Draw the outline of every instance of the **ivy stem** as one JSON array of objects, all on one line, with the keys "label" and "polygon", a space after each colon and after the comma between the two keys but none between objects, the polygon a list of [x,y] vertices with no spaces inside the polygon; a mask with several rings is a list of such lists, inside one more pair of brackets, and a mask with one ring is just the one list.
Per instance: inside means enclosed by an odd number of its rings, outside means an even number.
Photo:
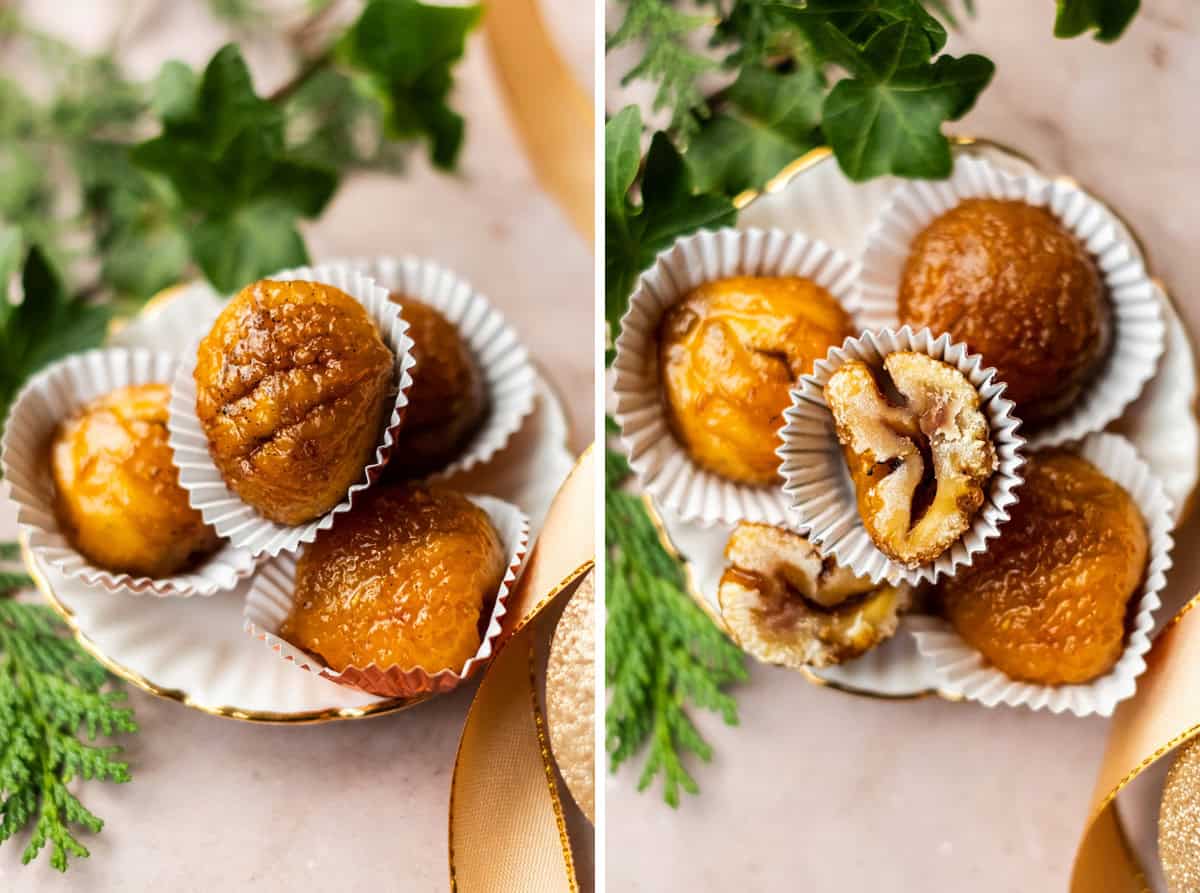
[{"label": "ivy stem", "polygon": [[270,94],[267,98],[271,103],[283,103],[315,76],[331,65],[333,58],[332,47],[306,61],[293,77]]}]

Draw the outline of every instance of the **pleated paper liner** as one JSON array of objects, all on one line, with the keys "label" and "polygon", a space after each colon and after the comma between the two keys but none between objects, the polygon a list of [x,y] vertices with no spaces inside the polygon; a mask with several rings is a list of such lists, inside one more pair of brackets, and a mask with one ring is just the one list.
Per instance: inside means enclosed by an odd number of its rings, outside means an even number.
[{"label": "pleated paper liner", "polygon": [[[997,536],[1019,494],[1015,492],[1022,481],[1024,439],[1018,433],[1020,422],[1013,414],[1013,404],[1003,396],[1004,384],[996,380],[994,368],[983,366],[983,358],[945,336],[935,338],[927,328],[915,331],[906,326],[898,330],[869,331],[830,350],[825,359],[816,362],[813,373],[802,376],[792,394],[792,405],[786,411],[779,455],[792,526],[807,536],[823,556],[833,555],[837,563],[872,581],[906,582],[914,585],[935,580],[973,562],[973,556],[987,549],[987,542]],[[980,393],[982,412],[986,415],[999,466],[988,485],[985,500],[966,533],[939,557],[914,568],[889,558],[875,546],[862,522],[853,485],[822,390],[834,372],[850,360],[859,359],[873,368],[881,368],[886,355],[902,351],[916,351],[947,363],[961,372]]]},{"label": "pleated paper liner", "polygon": [[30,548],[39,558],[67,576],[110,591],[170,597],[207,596],[230,589],[254,570],[256,562],[251,553],[226,542],[200,565],[187,572],[159,579],[116,572],[97,567],[73,547],[55,512],[55,488],[49,465],[51,443],[56,427],[88,403],[122,387],[155,383],[170,384],[179,361],[173,355],[143,348],[110,348],[72,355],[44,369],[27,382],[14,403],[7,422],[2,447],[3,471],[18,509],[18,523],[28,532]]},{"label": "pleated paper liner", "polygon": [[1019,175],[1005,172],[983,159],[960,154],[951,177],[944,181],[907,181],[898,186],[868,232],[862,261],[861,294],[864,326],[872,329],[898,326],[898,288],[913,239],[936,218],[969,197],[1017,200],[1048,209],[1085,245],[1096,261],[1112,301],[1114,336],[1107,361],[1071,409],[1030,436],[1033,447],[1065,443],[1102,429],[1117,418],[1138,396],[1154,374],[1165,345],[1166,329],[1160,306],[1159,289],[1149,277],[1136,244],[1107,207],[1073,183],[1027,174]]},{"label": "pleated paper liner", "polygon": [[198,341],[183,357],[173,380],[169,426],[175,462],[180,471],[180,484],[188,491],[191,503],[220,534],[255,555],[267,554],[272,556],[296,550],[302,543],[312,542],[319,531],[332,526],[335,516],[350,510],[356,494],[368,488],[382,474],[403,418],[415,360],[407,323],[401,318],[398,306],[390,301],[388,291],[367,276],[338,262],[283,271],[265,278],[281,281],[310,281],[335,286],[361,303],[378,327],[384,341],[394,355],[396,388],[393,405],[371,461],[364,468],[360,480],[349,488],[345,498],[319,518],[299,525],[283,525],[267,519],[230,489],[210,456],[208,439],[196,414],[196,387],[194,379]]},{"label": "pleated paper liner", "polygon": [[1171,506],[1161,484],[1128,441],[1116,434],[1092,434],[1079,444],[1076,451],[1129,493],[1143,514],[1150,542],[1148,565],[1140,593],[1134,596],[1136,609],[1124,651],[1112,671],[1089,683],[1051,686],[1016,681],[990,665],[980,653],[964,641],[947,621],[934,618],[920,618],[913,632],[919,651],[936,671],[940,689],[992,707],[1001,704],[1059,713],[1069,711],[1077,716],[1111,715],[1116,705],[1134,694],[1138,677],[1145,669],[1145,655],[1150,650],[1154,616],[1161,604],[1159,594],[1165,585],[1173,547]]},{"label": "pleated paper liner", "polygon": [[422,668],[379,667],[374,665],[347,668],[340,673],[326,666],[313,656],[279,637],[278,631],[292,608],[297,561],[297,555],[284,553],[267,562],[256,576],[246,597],[243,614],[245,631],[263,642],[285,660],[294,662],[296,666],[335,682],[385,697],[409,697],[423,694],[448,692],[473,675],[490,660],[506,614],[509,593],[528,548],[528,519],[518,508],[495,497],[468,495],[468,499],[487,513],[509,558],[506,573],[497,593],[484,637],[476,654],[466,662],[460,671],[444,670],[430,674]]},{"label": "pleated paper liner", "polygon": [[658,256],[654,264],[639,277],[617,339],[613,383],[615,418],[621,429],[621,441],[641,487],[654,496],[658,503],[686,520],[708,525],[748,520],[782,525],[787,519],[787,499],[778,485],[756,486],[730,481],[696,464],[672,432],[662,394],[658,365],[659,327],[664,312],[701,284],[734,275],[806,277],[825,288],[857,323],[856,278],[859,267],[852,260],[818,240],[780,230],[724,230],[699,232],[681,239]]},{"label": "pleated paper liner", "polygon": [[[483,377],[488,399],[488,411],[484,422],[456,459],[430,477],[440,479],[474,468],[488,461],[505,446],[533,409],[536,376],[526,349],[513,329],[486,297],[452,271],[431,260],[411,257],[398,258],[382,256],[368,259],[355,258],[334,262],[339,265],[367,275],[399,298],[402,310],[404,296],[416,299],[436,309],[452,323],[469,347]],[[419,344],[416,348],[417,366],[413,374],[419,379],[421,359]]]}]

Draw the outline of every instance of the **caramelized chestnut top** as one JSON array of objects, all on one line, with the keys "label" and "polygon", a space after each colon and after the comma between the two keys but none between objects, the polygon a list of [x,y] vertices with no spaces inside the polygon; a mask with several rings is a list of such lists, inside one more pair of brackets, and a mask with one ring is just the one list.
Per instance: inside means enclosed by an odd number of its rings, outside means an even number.
[{"label": "caramelized chestnut top", "polygon": [[780,459],[775,455],[790,390],[800,375],[810,372],[814,362],[851,333],[849,317],[835,298],[814,282],[800,277],[758,277],[740,276],[709,282],[697,288],[666,312],[660,326],[659,360],[664,394],[673,430],[697,464],[729,479],[762,486],[777,481]]},{"label": "caramelized chestnut top", "polygon": [[57,514],[71,542],[90,562],[107,570],[154,578],[167,577],[184,570],[220,545],[216,532],[203,523],[199,512],[190,507],[187,493],[179,485],[167,431],[169,388],[166,384],[147,384],[122,388],[96,399],[57,428],[51,450],[51,467],[57,492]]},{"label": "caramelized chestnut top", "polygon": [[263,280],[246,287],[230,301],[200,344],[195,372],[197,414],[208,438],[211,456],[229,487],[266,518],[293,526],[317,518],[338,504],[372,458],[393,398],[394,358],[362,304],[333,286],[303,281],[282,282]]},{"label": "caramelized chestnut top", "polygon": [[421,667],[431,674],[447,669],[458,672],[479,648],[483,627],[505,573],[507,555],[486,512],[455,491],[412,484],[378,484],[330,529],[322,531],[297,562],[293,609],[279,632],[284,639],[320,657],[330,668],[340,671],[349,666],[411,669]]},{"label": "caramelized chestnut top", "polygon": [[960,634],[998,668],[1014,679],[1046,684],[1083,683],[1107,672],[1120,659],[1126,632],[1127,603],[1140,587],[1148,559],[1148,536],[1142,516],[1128,493],[1085,459],[1063,450],[1034,452],[1024,469],[1025,483],[999,538],[969,566],[941,584],[940,590],[946,614]]},{"label": "caramelized chestnut top", "polygon": [[948,334],[997,368],[1000,380],[1007,384],[1006,396],[1017,404],[1017,415],[1029,424],[1047,420],[1069,409],[1106,357],[1111,338],[1110,300],[1096,264],[1084,245],[1048,210],[1019,201],[970,199],[930,223],[914,240],[899,286],[899,322]]}]

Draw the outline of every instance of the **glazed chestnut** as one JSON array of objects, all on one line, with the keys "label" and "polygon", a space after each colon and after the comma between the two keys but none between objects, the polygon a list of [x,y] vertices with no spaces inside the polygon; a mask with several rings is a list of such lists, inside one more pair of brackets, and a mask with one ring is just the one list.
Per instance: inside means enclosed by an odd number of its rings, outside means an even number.
[{"label": "glazed chestnut", "polygon": [[210,454],[228,486],[267,519],[295,526],[321,516],[339,503],[373,457],[394,396],[394,358],[362,304],[335,287],[310,282],[262,280],[247,287],[230,301],[200,344],[195,369],[196,413],[209,441]]},{"label": "glazed chestnut", "polygon": [[967,568],[940,584],[944,612],[960,635],[1005,674],[1016,680],[1045,684],[1084,683],[1111,670],[1124,649],[1128,602],[1140,589],[1148,560],[1149,542],[1144,520],[1129,494],[1088,461],[1067,451],[1040,451],[1029,457],[1018,499],[997,540]]},{"label": "glazed chestnut", "polygon": [[1069,409],[1106,359],[1112,336],[1111,303],[1095,261],[1081,242],[1048,210],[1019,201],[975,199],[962,202],[932,222],[914,240],[900,281],[899,323],[948,334],[998,369],[998,378],[1007,385],[1005,396],[1017,403],[1017,415],[1028,424],[1045,422]]},{"label": "glazed chestnut", "polygon": [[486,512],[455,491],[413,484],[378,484],[330,529],[321,531],[297,562],[293,608],[279,631],[284,639],[314,655],[335,671],[370,666],[408,670],[420,667],[432,674],[446,669],[458,672],[477,651],[482,641],[481,630],[505,574],[508,556]]},{"label": "glazed chestnut", "polygon": [[775,454],[790,390],[800,375],[810,372],[814,362],[851,333],[849,317],[835,298],[814,282],[800,277],[757,277],[741,276],[708,282],[694,290],[665,312],[659,331],[659,363],[664,396],[673,432],[697,464],[728,479],[754,485],[768,485],[778,480],[779,457]]},{"label": "glazed chestnut", "polygon": [[388,474],[400,477],[419,477],[438,470],[457,458],[481,425],[487,413],[486,393],[481,373],[469,348],[454,325],[434,308],[413,298],[393,293],[392,300],[401,305],[402,316],[410,325],[409,334],[414,343],[413,351],[417,361],[404,421],[388,466]]},{"label": "glazed chestnut", "polygon": [[59,426],[53,438],[50,463],[56,489],[56,510],[70,542],[94,565],[116,572],[161,579],[188,569],[220,545],[215,531],[203,523],[199,512],[190,507],[187,493],[179,486],[177,469],[173,465],[167,430],[169,387],[164,384],[147,384],[119,389],[94,401]]}]

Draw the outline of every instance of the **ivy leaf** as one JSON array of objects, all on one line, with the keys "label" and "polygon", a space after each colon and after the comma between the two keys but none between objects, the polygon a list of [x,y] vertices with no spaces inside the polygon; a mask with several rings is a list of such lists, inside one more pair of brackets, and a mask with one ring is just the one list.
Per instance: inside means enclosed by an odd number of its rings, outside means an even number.
[{"label": "ivy leaf", "polygon": [[102,281],[116,291],[119,297],[143,300],[184,277],[191,260],[179,201],[167,182],[136,167],[131,160],[129,146],[115,141],[89,140],[73,151],[72,159],[83,190],[84,203],[92,218],[96,236],[96,246],[102,258],[100,273]]},{"label": "ivy leaf", "polygon": [[931,63],[929,36],[909,23],[900,22],[883,27],[860,49],[839,35],[826,33],[832,44],[841,41],[840,63],[854,75],[837,83],[824,102],[822,127],[843,171],[853,180],[860,181],[887,174],[916,178],[945,178],[952,167],[950,147],[940,128],[945,121],[958,119],[967,112],[993,75],[995,65],[984,57],[972,54],[957,58],[943,54]]},{"label": "ivy leaf", "polygon": [[667,136],[660,131],[653,136],[642,181],[642,204],[635,204],[629,195],[637,178],[641,124],[640,112],[634,105],[624,109],[605,126],[606,250],[606,316],[611,341],[615,341],[636,277],[652,263],[657,253],[670,246],[678,237],[697,230],[733,224],[737,211],[725,196],[696,192],[686,164]]},{"label": "ivy leaf", "polygon": [[177,60],[171,60],[163,64],[154,82],[151,104],[152,111],[165,121],[184,121],[194,113],[199,86],[195,73],[188,65]]},{"label": "ivy leaf", "polygon": [[794,59],[798,56],[803,38],[795,24],[783,16],[775,4],[761,0],[734,0],[715,27],[710,42],[711,47],[735,46],[723,61],[727,67],[739,67],[755,65],[769,65],[772,59]]},{"label": "ivy leaf", "polygon": [[[228,292],[307,255],[294,225],[297,218],[319,215],[336,189],[338,177],[331,169],[291,157],[285,146],[284,119],[280,109],[255,94],[248,69],[236,45],[223,47],[208,64],[190,102],[186,76],[175,66],[160,77],[156,98],[163,116],[163,134],[132,149],[135,164],[168,180],[193,219],[188,227],[191,250],[204,273],[218,290]],[[176,237],[163,234],[174,248]],[[220,239],[239,240],[222,245]]]},{"label": "ivy leaf", "polygon": [[759,188],[787,164],[821,142],[819,129],[824,91],[823,79],[817,69],[809,67],[785,75],[763,67],[745,67],[729,90],[722,111],[706,121],[688,146],[686,157],[698,189],[734,195],[748,188]]},{"label": "ivy leaf", "polygon": [[1108,43],[1114,42],[1121,36],[1139,10],[1139,0],[1058,0],[1054,34],[1060,38],[1071,38],[1093,30],[1097,40]]},{"label": "ivy leaf", "polygon": [[908,24],[914,27],[914,36],[923,35],[928,42],[930,55],[938,53],[946,43],[947,33],[939,21],[930,14],[919,0],[807,0],[802,7],[787,3],[776,4],[776,8],[805,34],[820,57],[830,61],[844,61],[838,58],[841,47],[847,42],[860,47],[889,25]]},{"label": "ivy leaf", "polygon": [[295,213],[288,207],[269,201],[261,204],[245,206],[228,215],[208,217],[189,232],[188,236],[193,255],[207,277],[223,291],[232,292],[244,284],[271,272],[308,263],[308,253],[295,225]]},{"label": "ivy leaf", "polygon": [[297,160],[334,165],[340,168],[369,168],[395,171],[401,168],[411,145],[385,139],[383,118],[388,99],[379,93],[368,76],[355,72],[347,74],[334,69],[326,69],[307,80],[287,99],[284,109],[286,135],[290,155]]},{"label": "ivy leaf", "polygon": [[212,58],[204,73],[194,105],[186,114],[165,118],[162,134],[133,148],[133,159],[138,166],[166,176],[187,206],[208,213],[225,216],[237,207],[270,197],[285,202],[307,217],[319,213],[336,189],[337,177],[331,170],[295,161],[286,156],[282,113],[274,105],[255,95],[249,73],[237,45],[227,45]]},{"label": "ivy leaf", "polygon": [[[37,244],[29,249],[22,272],[22,302],[16,306],[6,305],[0,316],[0,419],[6,418],[9,405],[24,381],[42,367],[61,357],[99,344],[105,335],[110,314],[107,308],[68,297],[58,272],[53,267]],[[10,243],[6,252],[13,250]]]},{"label": "ivy leaf", "polygon": [[428,138],[432,162],[441,169],[453,168],[462,145],[465,121],[446,103],[453,85],[452,67],[463,56],[466,36],[482,17],[480,5],[454,7],[426,5],[413,0],[370,0],[360,17],[339,42],[335,54],[344,63],[369,75],[386,103],[385,128],[393,138]]},{"label": "ivy leaf", "polygon": [[157,220],[148,214],[116,230],[105,251],[101,272],[102,279],[119,293],[130,295],[137,299],[145,299],[182,279],[191,258],[187,236],[179,226],[168,220]]}]

